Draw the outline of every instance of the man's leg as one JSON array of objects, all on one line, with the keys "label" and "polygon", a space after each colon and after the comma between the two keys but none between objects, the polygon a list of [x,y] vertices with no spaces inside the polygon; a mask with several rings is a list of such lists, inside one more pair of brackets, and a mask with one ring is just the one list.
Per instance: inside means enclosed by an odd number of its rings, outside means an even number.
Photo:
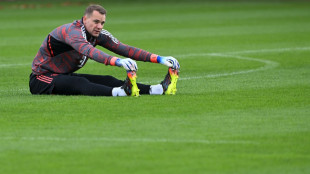
[{"label": "man's leg", "polygon": [[[176,85],[178,77],[178,70],[174,70],[170,68],[169,68],[168,72],[165,78],[160,84],[154,85],[147,85],[139,83],[137,83],[137,85],[140,91],[139,93],[142,94],[160,95],[164,94],[169,95],[173,94],[173,96],[176,92]],[[111,87],[119,87],[123,85],[125,81],[120,80],[108,75],[105,76],[101,75],[80,74],[73,74],[73,75],[86,78],[91,82],[104,85]]]},{"label": "man's leg", "polygon": [[68,95],[80,95],[101,96],[112,96],[112,91],[113,87],[108,86],[92,82],[86,78],[81,76],[71,75],[63,75],[61,74],[54,77],[54,88],[52,92],[53,94]]},{"label": "man's leg", "polygon": [[[89,80],[90,82],[103,85],[110,87],[119,87],[123,85],[124,83],[124,81],[122,80],[120,80],[112,76],[108,75],[98,75],[82,74],[78,74],[74,73],[73,76],[82,77],[83,77]],[[140,90],[140,94],[150,94],[150,85],[148,85],[137,83],[137,85]]]},{"label": "man's leg", "polygon": [[118,79],[112,76],[108,75],[100,75],[84,74],[72,73],[72,76],[81,77],[85,78],[91,82],[94,83],[104,85],[110,87],[118,87],[123,85],[124,81]]}]

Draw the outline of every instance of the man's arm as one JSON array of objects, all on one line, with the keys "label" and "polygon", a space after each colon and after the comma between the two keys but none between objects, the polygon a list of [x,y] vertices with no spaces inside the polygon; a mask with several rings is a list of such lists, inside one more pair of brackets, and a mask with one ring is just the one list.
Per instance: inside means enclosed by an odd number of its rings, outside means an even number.
[{"label": "man's arm", "polygon": [[122,56],[131,58],[138,61],[152,62],[151,57],[154,58],[158,56],[141,49],[127,45],[122,43],[117,39],[110,33],[106,30],[102,30],[97,40],[97,44],[108,49],[109,50],[117,54]]},{"label": "man's arm", "polygon": [[173,67],[173,68],[177,69],[181,68],[178,62],[175,58],[171,57],[163,57],[146,51],[142,49],[127,45],[122,43],[106,30],[102,30],[102,31],[99,37],[98,36],[97,44],[104,47],[113,52],[120,55],[134,59],[134,60],[147,62],[160,63],[165,65],[169,67]]},{"label": "man's arm", "polygon": [[[64,41],[74,49],[79,52],[79,53],[88,57],[98,62],[102,63],[106,65],[115,65],[115,62],[118,58],[107,54],[96,48],[87,41],[83,36],[83,31],[79,28],[70,28],[68,33],[64,34]],[[63,33],[65,33],[65,28],[63,28]]]},{"label": "man's arm", "polygon": [[65,42],[71,46],[77,51],[81,54],[86,56],[98,62],[103,63],[107,65],[117,66],[125,68],[127,70],[136,71],[137,67],[136,62],[130,59],[120,59],[120,58],[109,55],[96,48],[86,40],[83,35],[83,31],[78,28],[70,31],[65,38]]}]

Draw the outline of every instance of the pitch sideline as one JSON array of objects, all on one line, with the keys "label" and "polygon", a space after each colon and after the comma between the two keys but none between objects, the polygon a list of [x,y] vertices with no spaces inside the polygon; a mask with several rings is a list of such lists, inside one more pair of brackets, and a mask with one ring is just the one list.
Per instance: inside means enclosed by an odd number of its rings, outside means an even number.
[{"label": "pitch sideline", "polygon": [[82,137],[78,138],[78,137],[74,138],[70,137],[71,138],[61,137],[0,137],[0,141],[49,141],[66,142],[70,142],[70,141],[74,142],[78,141],[97,142],[120,142],[141,143],[183,143],[204,144],[258,144],[258,142],[241,140],[213,140],[193,139],[172,139],[152,138],[122,138],[102,137]]}]

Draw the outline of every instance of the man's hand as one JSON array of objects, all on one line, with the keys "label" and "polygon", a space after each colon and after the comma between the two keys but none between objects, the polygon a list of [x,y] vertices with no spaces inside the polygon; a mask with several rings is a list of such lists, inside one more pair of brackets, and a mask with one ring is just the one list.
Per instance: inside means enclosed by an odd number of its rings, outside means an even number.
[{"label": "man's hand", "polygon": [[137,71],[138,69],[137,65],[135,61],[129,58],[124,59],[120,59],[120,58],[116,60],[115,65],[121,67],[121,66],[125,68],[128,71]]},{"label": "man's hand", "polygon": [[170,56],[164,57],[158,56],[159,60],[158,58],[158,62],[169,67],[173,67],[171,68],[179,70],[180,68],[180,66],[177,60],[178,59],[173,58],[175,57]]}]

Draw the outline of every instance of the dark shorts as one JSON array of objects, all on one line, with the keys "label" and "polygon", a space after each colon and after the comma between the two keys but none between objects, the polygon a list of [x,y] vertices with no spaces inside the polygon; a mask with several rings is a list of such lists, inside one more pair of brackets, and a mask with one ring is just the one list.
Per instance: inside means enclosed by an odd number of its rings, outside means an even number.
[{"label": "dark shorts", "polygon": [[[115,77],[107,75],[99,75],[79,74],[75,73],[67,74],[53,74],[35,75],[31,73],[30,78],[29,85],[31,94],[47,94],[70,95],[79,95],[102,96],[112,96],[112,89],[115,87],[119,87],[123,85],[124,81],[115,78]],[[139,88],[141,94],[149,94],[150,85],[137,84]]]},{"label": "dark shorts", "polygon": [[34,75],[32,72],[30,75],[29,85],[30,91],[33,94],[51,94],[53,90],[54,86],[54,78],[53,74],[39,75]]}]

